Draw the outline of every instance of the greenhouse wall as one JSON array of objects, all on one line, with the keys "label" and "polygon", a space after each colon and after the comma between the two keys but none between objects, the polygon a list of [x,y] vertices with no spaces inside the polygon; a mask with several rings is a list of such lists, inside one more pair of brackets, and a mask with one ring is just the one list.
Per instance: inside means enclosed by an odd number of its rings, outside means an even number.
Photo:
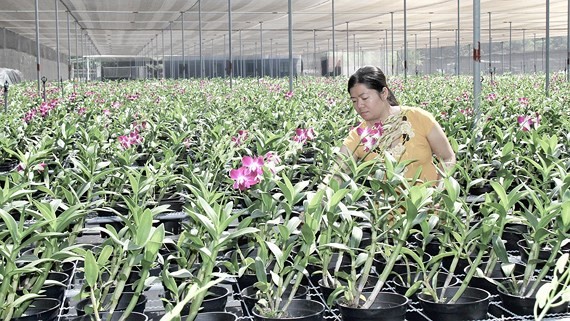
[{"label": "greenhouse wall", "polygon": [[[0,67],[20,70],[24,76],[25,81],[35,80],[37,76],[36,59],[36,41],[22,36],[5,28],[0,28]],[[57,55],[56,51],[43,45],[40,45],[40,66],[41,76],[45,76],[49,80],[53,80],[57,78]],[[60,53],[60,72],[61,78],[68,79],[68,56]]]}]

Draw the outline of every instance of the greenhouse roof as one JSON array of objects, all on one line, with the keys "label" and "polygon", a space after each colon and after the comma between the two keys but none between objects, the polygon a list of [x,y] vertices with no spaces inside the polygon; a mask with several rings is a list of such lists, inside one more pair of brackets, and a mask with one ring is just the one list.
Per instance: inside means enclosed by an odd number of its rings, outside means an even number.
[{"label": "greenhouse roof", "polygon": [[[75,28],[89,39],[91,44],[83,53],[107,55],[171,54],[182,55],[182,24],[184,29],[184,53],[189,56],[199,54],[199,2],[183,0],[40,0],[39,5],[39,25],[40,43],[56,49],[56,2],[58,7],[59,48],[64,53],[76,54]],[[351,53],[354,49],[371,50],[392,45],[392,29],[394,49],[402,49],[404,40],[404,1],[387,1],[373,0],[359,1],[335,0],[334,5],[334,42],[339,51],[348,49]],[[262,42],[264,55],[288,55],[288,0],[231,0],[232,48],[234,55],[239,55],[241,49],[244,55],[259,54]],[[445,0],[408,0],[406,7],[406,20],[408,48],[428,48],[430,41],[430,24],[432,46],[455,46],[459,2],[460,44],[466,46],[473,43],[473,1]],[[481,43],[489,43],[489,27],[493,42],[546,37],[546,0],[481,0]],[[333,0],[292,0],[294,54],[320,52],[332,49]],[[203,47],[203,53],[221,55],[227,51],[229,22],[227,0],[202,0],[200,5]],[[3,0],[0,6],[0,26],[35,40],[35,0]],[[568,0],[551,0],[550,5],[550,37],[567,36]],[[70,47],[67,40],[67,17],[70,21]],[[82,55],[80,42],[77,52]],[[155,48],[152,52],[148,52],[149,47]]]}]

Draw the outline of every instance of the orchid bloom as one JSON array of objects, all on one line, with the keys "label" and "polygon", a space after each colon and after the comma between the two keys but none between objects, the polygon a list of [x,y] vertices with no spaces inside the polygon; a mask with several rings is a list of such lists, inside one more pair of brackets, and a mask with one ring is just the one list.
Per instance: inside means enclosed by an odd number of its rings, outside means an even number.
[{"label": "orchid bloom", "polygon": [[535,129],[539,126],[540,122],[540,116],[537,112],[535,118],[534,118],[530,116],[518,116],[517,118],[517,122],[521,127],[522,131],[529,131],[534,128]]},{"label": "orchid bloom", "polygon": [[238,130],[238,135],[231,138],[231,141],[237,146],[241,145],[248,137],[248,131],[246,130]]},{"label": "orchid bloom", "polygon": [[293,141],[303,144],[304,143],[308,140],[313,140],[316,136],[313,128],[303,129],[298,127],[295,131],[295,136],[293,137]]},{"label": "orchid bloom", "polygon": [[529,102],[528,98],[524,97],[520,97],[522,98],[518,98],[518,102],[523,106],[528,106]]},{"label": "orchid bloom", "polygon": [[276,170],[277,165],[281,163],[281,159],[280,158],[276,153],[272,152],[268,152],[265,156],[265,165],[274,175],[277,171],[277,168]]},{"label": "orchid bloom", "polygon": [[384,132],[384,128],[382,123],[378,122],[371,127],[359,127],[355,130],[360,137],[360,140],[365,152],[368,152],[374,149],[379,142],[380,138]]},{"label": "orchid bloom", "polygon": [[264,158],[263,156],[255,157],[246,156],[242,157],[242,163],[245,168],[250,171],[252,175],[254,175],[259,178],[263,175]]},{"label": "orchid bloom", "polygon": [[47,165],[45,165],[47,164],[43,162],[37,165],[33,168],[39,172],[43,172],[45,169]]},{"label": "orchid bloom", "polygon": [[230,170],[230,176],[234,181],[233,188],[242,190],[242,191],[251,187],[251,186],[256,184],[257,182],[254,177],[252,177],[250,172],[245,167],[241,167],[239,168]]},{"label": "orchid bloom", "polygon": [[284,95],[285,99],[286,99],[290,100],[294,95],[295,94],[291,91],[289,91]]}]

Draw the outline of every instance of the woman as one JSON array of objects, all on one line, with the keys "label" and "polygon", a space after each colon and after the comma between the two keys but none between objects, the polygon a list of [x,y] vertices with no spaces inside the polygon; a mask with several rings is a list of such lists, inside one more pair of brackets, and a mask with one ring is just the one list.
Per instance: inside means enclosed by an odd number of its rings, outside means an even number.
[{"label": "woman", "polygon": [[440,164],[447,168],[455,164],[455,154],[442,128],[430,113],[420,108],[399,106],[394,96],[388,87],[384,73],[379,68],[372,66],[366,66],[357,70],[349,79],[348,88],[354,108],[363,120],[361,124],[350,131],[340,150],[343,154],[352,156],[357,159],[371,160],[386,151],[390,153],[397,159],[402,161],[407,160],[413,161],[406,167],[405,176],[412,179],[420,170],[419,177],[422,181],[438,181],[439,175],[433,160],[434,154],[438,159]]}]

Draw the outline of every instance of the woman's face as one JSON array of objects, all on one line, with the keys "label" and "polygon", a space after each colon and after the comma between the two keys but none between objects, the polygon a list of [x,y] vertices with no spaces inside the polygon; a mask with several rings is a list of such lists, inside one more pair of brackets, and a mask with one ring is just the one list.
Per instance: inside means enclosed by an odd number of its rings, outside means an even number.
[{"label": "woman's face", "polygon": [[386,97],[382,97],[387,90],[383,89],[382,93],[370,88],[363,84],[358,83],[350,89],[350,94],[353,106],[358,114],[367,122],[374,123],[381,120],[383,114],[390,111],[385,107],[389,106],[386,101]]}]

